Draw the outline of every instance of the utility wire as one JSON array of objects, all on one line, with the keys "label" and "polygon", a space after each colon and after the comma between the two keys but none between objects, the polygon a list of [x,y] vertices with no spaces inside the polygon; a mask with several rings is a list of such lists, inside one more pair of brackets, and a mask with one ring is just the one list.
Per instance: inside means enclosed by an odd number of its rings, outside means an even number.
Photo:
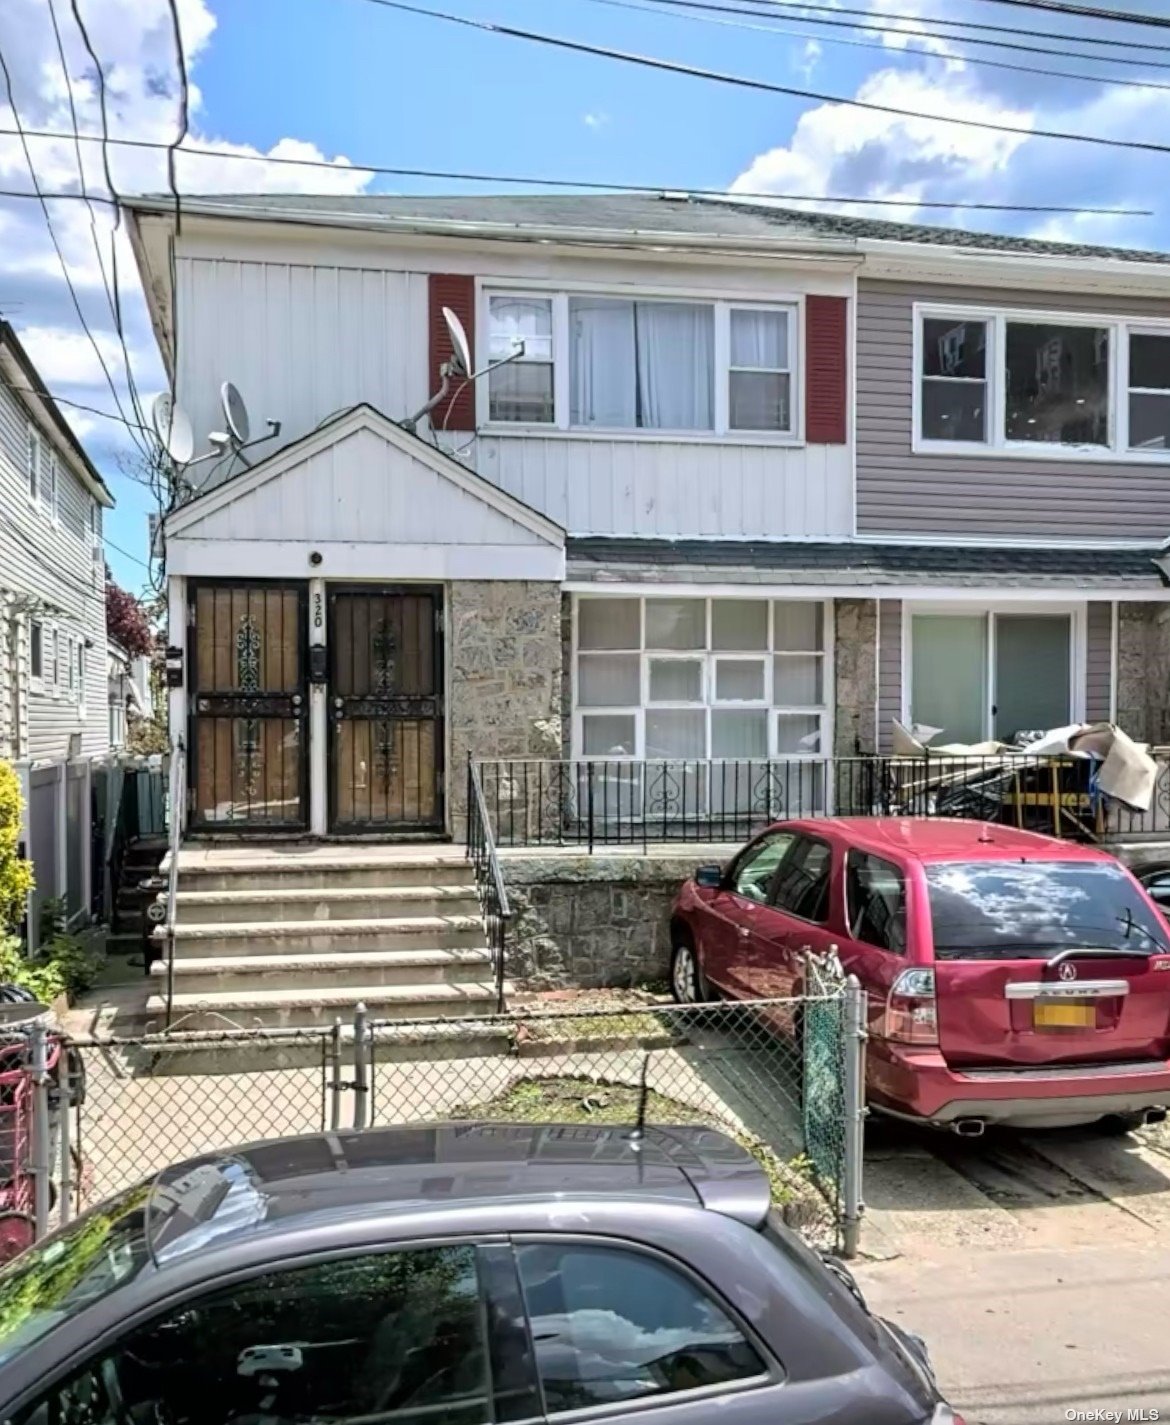
[{"label": "utility wire", "polygon": [[[870,17],[866,19],[825,19],[813,14],[790,13],[787,9],[748,9],[742,4],[721,3],[717,0],[653,0],[654,4],[690,11],[709,11],[769,21],[767,28],[775,28],[781,20],[821,27],[861,31],[910,39],[934,39],[956,44],[978,45],[1015,52],[1122,65],[1147,70],[1169,70],[1170,62],[1136,58],[1131,56],[1102,55],[1021,42],[941,33],[929,27],[941,22],[923,19],[918,29],[907,29],[894,24],[877,23],[873,16],[882,12],[854,10],[819,4],[797,5],[794,0],[749,0],[752,5],[793,5],[795,9],[836,16],[855,15]],[[1125,82],[1102,76],[1065,73],[1063,77],[1088,78],[1098,83]],[[989,64],[997,62],[981,57],[962,55],[967,62]],[[1004,32],[1014,34],[1027,33],[1004,27]],[[616,0],[591,0],[591,3],[616,3]],[[916,17],[892,17],[919,22]],[[828,39],[822,35],[801,37],[807,38]],[[797,33],[777,28],[777,33]],[[879,47],[888,51],[891,47],[883,43]],[[999,67],[1013,67],[1001,61]],[[1042,72],[1057,74],[1046,67]],[[1170,53],[1169,47],[1158,47]]]},{"label": "utility wire", "polygon": [[58,405],[64,405],[105,419],[124,426],[131,430],[153,433],[151,427],[129,421],[123,416],[34,387],[0,379],[0,385],[7,389],[20,394],[38,397],[42,400],[46,398]]},{"label": "utility wire", "polygon": [[[923,59],[952,64],[958,60],[963,64],[1055,78],[1062,78],[1099,85],[1170,91],[1170,84],[1146,79],[1139,80],[1018,64],[977,55],[960,54],[956,51],[942,53],[920,48],[893,48],[881,40],[848,39],[833,35],[828,36],[795,30],[771,22],[759,23],[712,14],[692,13],[709,9],[736,15],[760,15],[755,11],[745,11],[723,5],[707,5],[688,0],[605,0],[590,0],[591,3],[668,18],[815,41],[821,43],[881,51],[889,57]],[[877,29],[921,42],[933,37],[917,32],[841,22],[840,28]],[[676,5],[684,8],[682,13],[658,9],[659,5]],[[1099,61],[1110,57],[1094,56],[1074,56]],[[958,43],[958,37],[938,37],[949,43]],[[834,24],[830,21],[809,20],[810,24]],[[1153,67],[1170,69],[1170,63]]]},{"label": "utility wire", "polygon": [[1072,3],[1068,0],[987,0],[987,2],[1014,6],[1032,10],[1038,10],[1100,20],[1170,29],[1170,19],[1146,13],[1119,11],[1108,8]]},{"label": "utility wire", "polygon": [[1003,133],[1026,138],[1044,138],[1119,149],[1170,154],[1170,145],[1147,140],[1130,140],[1058,130],[1019,127],[994,121],[907,109],[882,103],[779,84],[608,47],[434,9],[400,0],[363,0],[394,11],[426,17],[467,28],[573,52],[609,59],[650,69],[820,103],[835,104],[899,117]]},{"label": "utility wire", "polygon": [[[81,194],[86,200],[90,223],[91,237],[107,301],[122,353],[128,392],[136,421],[143,422],[143,411],[131,364],[122,316],[118,286],[116,244],[111,234],[112,283],[107,273],[98,232],[96,211],[88,196],[81,145],[76,136],[79,126],[73,85],[54,1],[46,0],[59,59],[65,83],[74,134],[74,146]],[[72,10],[82,32],[83,40],[98,77],[99,93],[103,96],[101,109],[103,129],[107,126],[104,98],[105,84],[103,70],[80,20],[78,0],[72,0]],[[119,206],[116,210],[116,223],[120,223],[121,211]],[[109,166],[105,163],[106,179],[110,180]],[[116,198],[116,191],[110,182],[110,192]],[[103,145],[103,162],[107,152]]]},{"label": "utility wire", "polygon": [[20,140],[31,182],[39,203],[77,318],[93,349],[111,392],[116,407],[124,421],[126,417],[117,388],[94,334],[87,322],[52,222],[47,202],[42,195],[28,142],[27,131],[23,128],[16,105],[8,64],[0,47],[0,67],[14,120],[15,131]]},{"label": "utility wire", "polygon": [[133,562],[151,572],[152,568],[150,563],[133,554],[103,535],[103,543],[104,547],[111,549],[129,559]]},{"label": "utility wire", "polygon": [[[1145,41],[1123,39],[1092,34],[1078,34],[1072,37],[1057,31],[1022,29],[1018,26],[1001,25],[992,23],[949,19],[938,16],[898,15],[890,14],[890,18],[901,18],[924,22],[937,27],[965,29],[1016,36],[1026,35],[1035,39],[1065,42],[1071,38],[1076,42],[1098,46],[1170,53],[1170,45],[1151,44]],[[753,4],[782,10],[817,11],[830,14],[859,16],[871,19],[886,12],[807,2],[803,0],[749,0]]]},{"label": "utility wire", "polygon": [[[746,192],[681,186],[677,184],[638,184],[397,167],[354,162],[347,164],[349,170],[385,176],[577,190],[583,189],[649,195],[668,195],[738,201],[751,200],[871,206],[914,207],[926,209],[1053,214],[1119,216],[1153,216],[1153,210],[1085,207],[1072,205],[1041,205],[832,195],[756,191]],[[179,151],[183,155],[319,169],[337,173],[340,165],[329,160],[274,157],[261,154],[225,154],[220,150],[187,145]],[[161,141],[109,137],[108,144],[165,152],[170,145]],[[32,138],[69,140],[74,136],[57,130],[24,130]],[[15,190],[0,190],[0,197],[37,198],[38,194]],[[78,193],[44,194],[50,200],[81,200]],[[81,142],[101,142],[97,135],[79,134]],[[17,132],[0,126],[0,136]],[[262,203],[264,194],[251,195]],[[113,201],[92,196],[93,201]],[[133,201],[129,194],[124,201]]]}]

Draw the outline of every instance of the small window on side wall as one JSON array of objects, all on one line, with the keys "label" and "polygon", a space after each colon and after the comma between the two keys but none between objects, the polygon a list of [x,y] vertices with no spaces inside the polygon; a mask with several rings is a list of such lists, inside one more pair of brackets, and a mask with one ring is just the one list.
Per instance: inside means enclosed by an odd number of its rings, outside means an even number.
[{"label": "small window on side wall", "polygon": [[490,421],[521,424],[551,424],[554,420],[554,367],[552,302],[550,298],[515,295],[494,295],[489,298],[489,355],[491,363],[508,362],[490,373],[488,380]]},{"label": "small window on side wall", "polygon": [[39,621],[33,621],[30,625],[29,658],[30,677],[39,681],[44,678],[44,627]]},{"label": "small window on side wall", "polygon": [[42,458],[42,440],[34,426],[30,423],[27,429],[26,462],[26,473],[29,495],[32,500],[40,498],[42,482],[41,472]]}]

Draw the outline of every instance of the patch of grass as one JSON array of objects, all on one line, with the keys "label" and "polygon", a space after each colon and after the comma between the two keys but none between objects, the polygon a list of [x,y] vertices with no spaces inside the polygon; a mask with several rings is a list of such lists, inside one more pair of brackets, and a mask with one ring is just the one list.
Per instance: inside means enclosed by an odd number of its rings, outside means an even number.
[{"label": "patch of grass", "polygon": [[669,1022],[649,1012],[615,1013],[600,1015],[565,1015],[536,1016],[520,1021],[526,1039],[542,1043],[579,1040],[618,1039],[629,1040],[660,1039],[671,1031]]},{"label": "patch of grass", "polygon": [[[526,1122],[586,1123],[607,1126],[633,1125],[637,1119],[639,1091],[634,1086],[570,1076],[521,1077],[489,1101],[456,1107],[451,1117]],[[754,1157],[768,1176],[774,1203],[783,1206],[816,1198],[818,1215],[820,1201],[811,1182],[811,1167],[803,1155],[785,1163],[765,1142],[681,1101],[649,1089],[646,1098],[645,1119],[646,1125],[699,1124],[724,1132]]]}]

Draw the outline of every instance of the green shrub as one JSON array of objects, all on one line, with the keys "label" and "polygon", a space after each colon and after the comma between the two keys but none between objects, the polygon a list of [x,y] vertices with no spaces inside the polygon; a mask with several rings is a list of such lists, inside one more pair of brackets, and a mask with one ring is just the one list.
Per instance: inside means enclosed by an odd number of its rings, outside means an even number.
[{"label": "green shrub", "polygon": [[30,862],[18,854],[22,809],[22,802],[19,779],[9,763],[0,760],[0,936],[5,931],[16,927],[24,916],[28,895],[33,885],[33,874]]},{"label": "green shrub", "polygon": [[15,936],[0,936],[0,983],[14,983],[28,990],[42,1003],[48,1004],[64,993],[72,998],[94,985],[101,962],[101,956],[78,937],[59,933],[32,957],[25,956],[20,940]]}]

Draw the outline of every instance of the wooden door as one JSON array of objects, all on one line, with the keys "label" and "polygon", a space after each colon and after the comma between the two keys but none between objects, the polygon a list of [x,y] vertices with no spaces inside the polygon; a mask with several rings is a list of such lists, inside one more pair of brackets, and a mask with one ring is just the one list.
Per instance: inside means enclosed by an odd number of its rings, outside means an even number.
[{"label": "wooden door", "polygon": [[442,589],[418,586],[389,588],[338,589],[330,594],[328,644],[330,652],[330,829],[343,832],[412,831],[440,832],[444,827],[442,783],[444,761],[442,611]]},{"label": "wooden door", "polygon": [[299,583],[198,583],[191,588],[189,619],[192,641],[190,767],[192,829],[244,831],[300,830],[307,827],[308,752],[305,671],[307,634],[307,586]]}]

